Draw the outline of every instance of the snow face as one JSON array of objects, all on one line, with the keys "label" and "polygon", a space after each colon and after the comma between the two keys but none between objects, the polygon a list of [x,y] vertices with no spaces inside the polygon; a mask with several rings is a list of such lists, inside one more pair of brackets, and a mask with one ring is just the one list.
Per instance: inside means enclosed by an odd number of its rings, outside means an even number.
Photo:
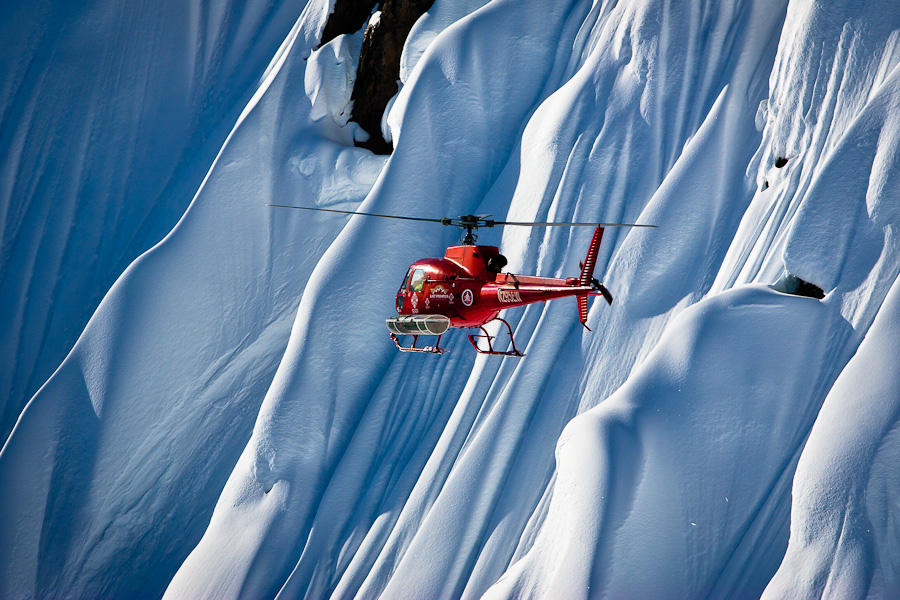
[{"label": "snow face", "polygon": [[461,20],[476,10],[488,4],[490,0],[460,0],[453,2],[444,2],[436,1],[433,5],[415,24],[409,34],[402,54],[400,68],[400,81],[405,84],[409,79],[417,63],[436,37],[445,29]]},{"label": "snow face", "polygon": [[779,294],[764,286],[751,286],[710,297],[685,310],[670,325],[655,348],[624,385],[600,405],[570,421],[557,444],[557,477],[546,517],[534,545],[487,594],[486,598],[577,598],[598,587],[611,597],[637,598],[759,597],[784,552],[791,472],[821,401],[821,394],[832,382],[837,365],[827,341],[846,335],[846,321],[814,299]]},{"label": "snow face", "polygon": [[359,56],[362,44],[362,31],[352,35],[341,35],[313,52],[307,60],[308,64],[304,74],[305,90],[312,106],[309,118],[316,120],[328,116],[339,126],[346,126],[350,116],[351,94],[355,80]]},{"label": "snow face", "polygon": [[899,376],[894,364],[894,354],[900,330],[900,285],[896,281],[867,335],[829,393],[810,435],[793,481],[793,498],[790,543],[782,566],[767,589],[764,598],[865,597],[895,597],[900,591],[900,569],[898,549],[900,533],[895,515],[899,490],[896,466],[900,453],[897,426],[900,415],[900,397],[897,393]]},{"label": "snow face", "polygon": [[[352,206],[360,201],[379,173],[385,160],[353,147],[349,137],[334,141],[334,122],[312,121],[302,76],[288,76],[315,44],[325,15],[315,7],[305,10],[266,79],[214,163],[215,176],[207,176],[184,218],[163,241],[130,266],[101,304],[72,353],[26,408],[0,458],[0,505],[19,516],[4,524],[1,537],[16,543],[0,545],[3,574],[0,596],[56,595],[158,597],[205,528],[214,503],[249,436],[255,416],[286,344],[298,299],[313,267],[341,228],[341,221],[308,219],[264,206],[296,197],[309,204]],[[61,470],[44,468],[47,459],[65,463]],[[54,531],[52,543],[44,542],[43,525]],[[278,102],[285,93],[296,101],[291,107]],[[278,155],[277,165],[257,158]],[[75,515],[92,515],[81,522]]]},{"label": "snow face", "polygon": [[[727,271],[743,269],[737,277],[770,282],[782,268],[828,291],[843,283],[855,287],[859,282],[841,272],[846,266],[856,274],[869,273],[892,280],[894,274],[872,270],[871,256],[880,252],[889,218],[873,224],[874,206],[895,205],[893,193],[882,185],[895,172],[893,143],[896,64],[900,58],[897,47],[900,13],[892,2],[870,2],[864,8],[882,16],[877,19],[862,18],[858,6],[823,6],[812,2],[791,2],[773,71],[763,143],[751,165],[760,189],[732,249],[742,267],[729,265]],[[882,280],[872,308],[876,309],[887,288]]]},{"label": "snow face", "polygon": [[291,0],[272,7],[269,2],[216,3],[167,1],[136,5],[126,2],[77,3],[4,1],[0,30],[0,304],[0,438],[5,441],[25,403],[62,362],[102,298],[131,261],[165,236],[180,218],[236,120],[248,102],[264,70],[291,27],[306,0]]},{"label": "snow face", "polygon": [[[311,2],[301,13],[224,144],[180,222],[159,244],[132,263],[105,297],[66,360],[29,403],[0,455],[0,596],[445,598],[892,597],[898,589],[896,439],[898,383],[890,363],[897,319],[897,139],[899,10],[887,0],[851,6],[789,0],[760,3],[631,1],[438,0],[411,32],[401,64],[402,89],[384,116],[397,150],[387,159],[353,147],[354,125],[345,125],[358,33],[315,49],[331,3]],[[397,286],[413,259],[440,255],[457,234],[396,222],[267,208],[269,202],[429,217],[487,212],[511,220],[638,221],[660,225],[654,230],[607,229],[596,268],[616,301],[592,305],[586,332],[565,300],[509,312],[522,360],[476,356],[460,331],[447,336],[444,357],[396,353],[384,330]],[[478,232],[502,247],[512,272],[572,276],[588,245],[590,229],[513,229]],[[824,300],[784,294],[770,286],[788,273],[823,288]]]}]

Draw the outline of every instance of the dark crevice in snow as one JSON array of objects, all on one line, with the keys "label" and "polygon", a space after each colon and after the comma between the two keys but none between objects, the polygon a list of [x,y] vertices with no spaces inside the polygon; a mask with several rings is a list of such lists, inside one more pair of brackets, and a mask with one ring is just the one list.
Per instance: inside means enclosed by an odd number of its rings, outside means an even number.
[{"label": "dark crevice in snow", "polygon": [[351,98],[353,104],[351,120],[359,124],[369,135],[369,139],[356,144],[379,154],[391,154],[393,145],[384,139],[381,132],[381,120],[388,102],[399,91],[400,61],[404,44],[413,25],[432,5],[435,0],[387,0],[380,5],[382,13],[379,19],[369,25],[366,29],[358,66],[357,75]]},{"label": "dark crevice in snow", "polygon": [[825,295],[823,289],[812,283],[806,281],[786,271],[780,280],[771,286],[773,290],[788,294],[802,296],[818,299],[822,299]]}]

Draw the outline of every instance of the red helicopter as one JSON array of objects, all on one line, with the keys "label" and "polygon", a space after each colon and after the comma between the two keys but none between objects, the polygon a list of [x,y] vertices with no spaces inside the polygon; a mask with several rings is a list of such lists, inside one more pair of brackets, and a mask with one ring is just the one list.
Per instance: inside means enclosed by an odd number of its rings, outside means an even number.
[{"label": "red helicopter", "polygon": [[[652,225],[613,223],[524,222],[497,221],[486,215],[464,215],[457,218],[424,218],[272,204],[266,206],[439,223],[465,231],[461,245],[448,247],[443,258],[429,258],[418,260],[410,266],[396,295],[397,315],[385,319],[391,338],[400,351],[442,354],[446,350],[440,346],[441,336],[451,328],[479,328],[483,334],[469,334],[468,339],[477,352],[483,354],[517,357],[525,356],[516,346],[510,324],[498,314],[504,309],[571,296],[576,298],[580,323],[587,328],[588,296],[601,295],[611,305],[613,300],[612,295],[593,275],[604,227],[656,227]],[[559,278],[518,275],[502,272],[508,261],[495,246],[476,245],[478,227],[511,226],[593,226],[595,230],[579,277]],[[506,351],[495,350],[492,337],[483,326],[497,320],[506,326],[510,341]],[[434,346],[417,347],[419,335],[438,336]],[[402,335],[413,336],[411,346],[403,346],[397,337]],[[486,339],[487,349],[478,346],[478,338]]]}]

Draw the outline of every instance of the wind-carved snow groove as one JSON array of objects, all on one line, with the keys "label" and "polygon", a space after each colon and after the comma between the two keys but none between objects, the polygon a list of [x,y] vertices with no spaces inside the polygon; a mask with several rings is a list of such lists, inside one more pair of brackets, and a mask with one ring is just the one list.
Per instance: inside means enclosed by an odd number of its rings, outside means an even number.
[{"label": "wind-carved snow groove", "polygon": [[[342,595],[357,589],[361,582],[354,574],[362,567],[349,564],[351,557],[355,563],[361,558],[352,553],[359,546],[383,543],[384,534],[376,535],[376,531],[382,531],[393,526],[400,514],[402,499],[406,498],[446,424],[454,404],[447,399],[454,398],[460,391],[440,384],[457,365],[434,361],[425,370],[439,373],[431,376],[424,395],[416,389],[424,380],[409,377],[409,365],[405,358],[392,367],[369,406],[346,451],[337,470],[330,475],[328,486],[316,511],[318,524],[312,529],[303,554],[279,594],[286,596],[309,594],[322,596],[330,594],[338,585]],[[365,497],[355,506],[337,510],[349,484],[367,490]],[[322,563],[322,553],[334,555],[329,549],[341,548],[348,556],[342,560],[335,560],[331,569]],[[374,452],[366,450],[367,438],[377,435],[382,441]],[[379,521],[377,530],[369,531]],[[352,532],[369,532],[364,536]],[[420,397],[422,402],[412,401]]]}]

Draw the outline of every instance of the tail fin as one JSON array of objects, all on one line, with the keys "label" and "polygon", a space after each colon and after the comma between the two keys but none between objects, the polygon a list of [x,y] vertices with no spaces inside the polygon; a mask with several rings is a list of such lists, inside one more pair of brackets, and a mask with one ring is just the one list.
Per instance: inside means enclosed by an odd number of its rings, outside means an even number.
[{"label": "tail fin", "polygon": [[[600,245],[603,234],[603,227],[598,226],[595,231],[585,259],[582,265],[581,274],[579,278],[579,284],[583,286],[590,286],[593,281],[593,273],[596,263]],[[577,296],[579,319],[583,326],[590,331],[586,324],[588,313],[588,300],[587,295]]]},{"label": "tail fin", "polygon": [[601,241],[603,234],[603,227],[598,226],[595,231],[584,262],[579,280],[579,284],[583,286],[591,284]]}]

